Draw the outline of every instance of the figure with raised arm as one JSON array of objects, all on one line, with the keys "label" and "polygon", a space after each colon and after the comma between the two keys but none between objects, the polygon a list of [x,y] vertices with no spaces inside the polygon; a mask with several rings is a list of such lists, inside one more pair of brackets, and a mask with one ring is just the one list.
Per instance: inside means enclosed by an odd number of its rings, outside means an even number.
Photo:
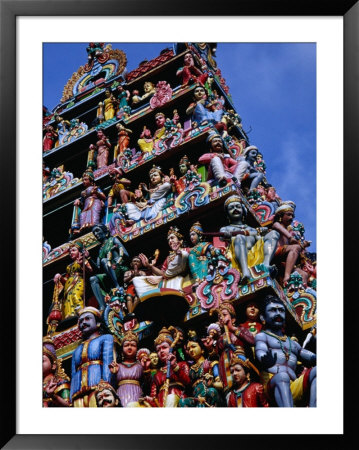
[{"label": "figure with raised arm", "polygon": [[[255,336],[255,349],[256,357],[262,369],[262,380],[271,403],[279,407],[292,407],[297,404],[302,405],[303,400],[307,397],[309,399],[307,407],[316,407],[316,355],[308,350],[302,348],[299,342],[284,334],[286,310],[282,302],[277,296],[271,295],[267,295],[264,300],[260,317],[263,323],[265,323],[264,329]],[[295,372],[298,360],[311,368],[298,377]]]},{"label": "figure with raised arm", "polygon": [[244,149],[243,156],[244,159],[240,160],[236,172],[236,176],[239,182],[243,183],[243,180],[248,179],[250,183],[249,191],[250,191],[257,187],[262,180],[264,176],[263,172],[256,168],[255,164],[258,153],[258,148],[254,146],[249,146]]}]

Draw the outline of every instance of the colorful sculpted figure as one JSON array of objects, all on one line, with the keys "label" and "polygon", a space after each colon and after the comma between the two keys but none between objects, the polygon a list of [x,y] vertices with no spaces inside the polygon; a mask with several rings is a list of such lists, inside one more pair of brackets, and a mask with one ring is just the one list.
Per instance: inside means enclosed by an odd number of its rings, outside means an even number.
[{"label": "colorful sculpted figure", "polygon": [[227,182],[232,179],[235,181],[239,177],[238,168],[238,162],[225,152],[224,141],[218,133],[213,132],[208,135],[206,142],[210,149],[210,153],[203,154],[198,160],[199,163],[208,165],[208,180],[215,179],[218,183],[220,187],[226,186]]},{"label": "colorful sculpted figure", "polygon": [[79,312],[78,327],[82,335],[82,342],[75,350],[72,356],[71,385],[71,399],[74,407],[97,407],[96,398],[96,388],[101,380],[111,383],[112,377],[109,366],[113,359],[114,345],[113,336],[110,334],[100,334],[100,323],[101,315],[100,311],[92,307],[87,307]]},{"label": "colorful sculpted figure", "polygon": [[211,110],[211,104],[208,99],[208,95],[205,88],[203,86],[199,86],[194,89],[194,102],[190,104],[186,111],[186,114],[191,117],[191,121],[196,121],[199,125],[203,125],[212,124],[217,128],[221,130],[225,129],[225,124],[220,122],[224,113],[223,109]]},{"label": "colorful sculpted figure", "polygon": [[148,291],[160,287],[174,289],[181,291],[182,289],[182,285],[183,277],[187,270],[188,266],[188,259],[189,249],[183,247],[183,236],[176,227],[170,227],[167,237],[168,244],[171,250],[168,256],[165,260],[161,268],[156,267],[153,263],[150,263],[147,257],[142,253],[139,254],[143,267],[152,271],[153,276],[141,276],[133,278],[133,283],[137,294],[140,298]]},{"label": "colorful sculpted figure", "polygon": [[219,376],[218,361],[210,361],[204,357],[204,350],[202,341],[197,337],[196,332],[191,330],[188,334],[189,337],[186,344],[186,350],[189,357],[193,362],[190,366],[189,373],[193,390],[193,397],[181,398],[178,405],[180,407],[215,407],[222,406],[222,401],[220,392],[223,387]]},{"label": "colorful sculpted figure", "polygon": [[294,218],[295,206],[293,203],[283,202],[276,210],[274,220],[272,227],[280,235],[277,248],[275,254],[276,259],[285,260],[285,265],[283,281],[283,285],[286,286],[288,282],[295,265],[302,250],[310,245],[310,242],[306,241],[302,242],[294,237],[291,231],[291,225]]},{"label": "colorful sculpted figure", "polygon": [[150,396],[146,398],[153,406],[164,407],[177,407],[180,398],[185,396],[184,392],[186,387],[190,385],[191,381],[189,374],[189,365],[184,361],[177,362],[177,358],[173,350],[176,344],[176,331],[174,327],[167,328],[162,328],[154,343],[160,364],[160,367],[153,377],[151,387],[151,392]]},{"label": "colorful sculpted figure", "polygon": [[103,102],[99,102],[98,105],[96,112],[96,121],[93,123],[96,123],[96,125],[101,124],[105,121],[104,110],[104,104]]},{"label": "colorful sculpted figure", "polygon": [[82,182],[84,189],[81,193],[81,198],[74,201],[74,206],[79,207],[81,211],[78,223],[78,217],[75,217],[75,223],[72,227],[75,235],[81,232],[85,229],[91,228],[100,222],[106,198],[105,194],[102,191],[95,183],[94,176],[92,170],[88,169],[82,176]]},{"label": "colorful sculpted figure", "polygon": [[246,320],[245,322],[240,324],[240,326],[247,328],[253,335],[254,336],[259,332],[260,332],[262,328],[262,324],[259,317],[259,308],[257,302],[253,301],[251,301],[246,305],[245,312],[246,316]]},{"label": "colorful sculpted figure", "polygon": [[54,129],[51,125],[47,125],[46,128],[46,132],[43,139],[43,150],[44,152],[49,151],[54,148],[56,140],[57,140],[58,136]]},{"label": "colorful sculpted figure", "polygon": [[124,85],[118,85],[116,90],[117,92],[118,115],[123,111],[126,117],[129,115],[130,111],[129,103],[130,97],[130,93],[126,88]]},{"label": "colorful sculpted figure", "polygon": [[[260,317],[265,323],[264,330],[257,334],[255,338],[255,347],[256,357],[261,365],[262,371],[261,375],[267,396],[271,399],[270,403],[280,407],[293,407],[293,404],[301,405],[306,396],[309,397],[308,407],[316,407],[316,404],[316,355],[308,350],[302,348],[299,343],[284,334],[285,320],[286,311],[284,305],[278,297],[271,295],[267,295],[263,301],[263,306]],[[297,360],[310,367],[301,376],[297,377],[295,372],[297,367]]]},{"label": "colorful sculpted figure", "polygon": [[113,119],[115,116],[116,104],[116,100],[110,89],[106,89],[105,92],[104,109],[104,117],[105,121]]},{"label": "colorful sculpted figure", "polygon": [[110,209],[113,205],[114,198],[118,204],[123,204],[128,202],[134,199],[134,194],[130,191],[127,188],[131,185],[131,181],[127,179],[122,176],[123,174],[122,170],[118,168],[110,167],[108,171],[109,176],[114,184],[112,186],[109,192],[108,197],[108,206]]},{"label": "colorful sculpted figure", "polygon": [[142,101],[155,94],[156,91],[155,86],[152,82],[148,81],[147,80],[144,84],[143,89],[144,89],[144,93],[141,98],[141,102]]},{"label": "colorful sculpted figure", "polygon": [[204,73],[199,69],[195,65],[193,55],[189,52],[184,55],[184,66],[179,68],[176,73],[177,77],[180,77],[182,88],[192,84],[199,83],[202,85],[204,85],[208,77],[208,73]]},{"label": "colorful sculpted figure", "polygon": [[57,145],[58,146],[62,145],[66,134],[69,130],[71,125],[69,121],[64,119],[60,116],[56,114],[54,115],[57,126],[56,132],[58,136],[58,140]]},{"label": "colorful sculpted figure", "polygon": [[226,399],[228,407],[270,407],[264,393],[263,385],[257,382],[251,382],[250,375],[252,366],[250,364],[249,360],[244,360],[238,357],[234,354],[230,363],[230,371],[233,381],[233,387],[227,395]]},{"label": "colorful sculpted figure", "polygon": [[188,258],[189,267],[192,278],[195,280],[195,285],[198,285],[208,274],[208,266],[210,250],[213,246],[209,243],[204,241],[203,236],[203,229],[200,222],[195,222],[190,229],[190,239],[193,246],[190,250]]},{"label": "colorful sculpted figure", "polygon": [[279,237],[279,233],[273,230],[264,235],[264,239],[260,234],[267,229],[255,229],[242,222],[246,216],[247,212],[241,198],[236,195],[231,195],[225,202],[224,206],[225,212],[230,223],[229,225],[221,228],[220,231],[223,235],[223,240],[230,240],[230,250],[232,257],[232,266],[240,270],[242,275],[241,284],[248,283],[251,277],[250,268],[261,263],[271,274],[275,268],[269,264],[274,255]]},{"label": "colorful sculpted figure", "polygon": [[115,150],[114,156],[114,160],[115,160],[119,161],[119,157],[123,156],[125,150],[129,148],[130,139],[129,134],[131,134],[132,130],[125,128],[123,124],[119,123],[115,125],[117,130],[118,136],[118,141],[117,146]]},{"label": "colorful sculpted figure", "polygon": [[186,155],[184,155],[179,162],[179,169],[181,176],[177,179],[173,172],[173,168],[170,178],[171,184],[172,182],[178,194],[179,194],[197,183],[198,185],[201,181],[201,175],[197,171],[197,166],[192,165]]},{"label": "colorful sculpted figure", "polygon": [[120,289],[119,278],[121,282],[123,274],[127,269],[125,265],[125,260],[128,254],[118,237],[110,236],[106,225],[102,224],[99,224],[93,227],[92,232],[100,244],[99,254],[96,263],[90,258],[90,262],[93,268],[102,272],[91,277],[90,280],[92,290],[99,305],[101,311],[105,309],[104,292],[108,292],[112,289]]},{"label": "colorful sculpted figure", "polygon": [[148,221],[154,219],[164,207],[167,202],[167,197],[172,191],[172,187],[168,177],[164,175],[160,167],[153,166],[149,173],[150,183],[148,188],[145,183],[140,183],[140,187],[142,191],[148,199],[145,208],[141,209],[138,205],[130,202],[124,205],[124,215],[121,211],[116,213],[111,217],[110,227],[114,226],[113,223],[118,217],[122,220],[126,217],[126,224],[131,225],[140,220]]},{"label": "colorful sculpted figure", "polygon": [[151,131],[150,131],[145,125],[141,134],[140,133],[140,138],[137,142],[141,150],[145,155],[151,153],[153,149],[153,140]]},{"label": "colorful sculpted figure", "polygon": [[256,158],[258,154],[258,148],[254,146],[249,146],[244,149],[243,155],[244,159],[240,160],[236,172],[236,177],[241,184],[245,180],[249,180],[250,184],[249,191],[257,187],[259,183],[263,180],[264,174],[255,167]]},{"label": "colorful sculpted figure", "polygon": [[95,394],[96,402],[97,407],[101,407],[105,408],[110,407],[118,407],[120,402],[115,390],[110,383],[101,380],[98,384],[95,390]]},{"label": "colorful sculpted figure", "polygon": [[84,308],[84,273],[92,273],[92,268],[88,260],[89,255],[88,251],[84,248],[82,242],[79,241],[73,244],[69,247],[69,255],[72,261],[72,263],[67,266],[65,275],[63,276],[58,272],[54,277],[55,288],[58,296],[63,289],[63,299],[61,303],[62,316],[62,320],[77,316],[77,310]]},{"label": "colorful sculpted figure", "polygon": [[129,313],[133,312],[134,308],[138,304],[139,300],[137,295],[132,281],[134,277],[142,276],[146,276],[146,271],[141,270],[142,266],[141,260],[139,256],[134,256],[131,261],[130,266],[132,268],[124,273],[124,281],[126,288],[126,294],[127,308]]},{"label": "colorful sculpted figure", "polygon": [[50,337],[47,336],[43,338],[43,407],[66,407],[70,406],[70,380],[64,371],[61,364],[61,360],[57,358],[54,343]]},{"label": "colorful sculpted figure", "polygon": [[239,354],[245,359],[252,356],[251,353],[250,346],[254,345],[254,337],[247,328],[235,326],[236,314],[233,306],[229,302],[224,302],[219,305],[218,311],[219,323],[222,333],[217,340],[213,339],[210,335],[203,339],[203,342],[212,359],[217,355],[216,360],[219,356],[219,370],[220,378],[223,384],[223,388],[225,393],[232,387],[233,383],[229,368],[231,359],[234,353]]},{"label": "colorful sculpted figure", "polygon": [[110,365],[111,372],[116,375],[117,387],[117,394],[120,400],[122,407],[129,407],[138,406],[138,400],[143,394],[140,381],[143,376],[143,367],[141,363],[136,360],[136,356],[138,348],[138,338],[136,334],[131,331],[127,331],[121,341],[122,359],[120,363],[113,361]]},{"label": "colorful sculpted figure", "polygon": [[97,131],[97,137],[98,141],[96,142],[97,150],[97,159],[96,157],[97,165],[97,169],[99,169],[108,165],[109,154],[109,150],[111,147],[111,143],[102,130]]}]

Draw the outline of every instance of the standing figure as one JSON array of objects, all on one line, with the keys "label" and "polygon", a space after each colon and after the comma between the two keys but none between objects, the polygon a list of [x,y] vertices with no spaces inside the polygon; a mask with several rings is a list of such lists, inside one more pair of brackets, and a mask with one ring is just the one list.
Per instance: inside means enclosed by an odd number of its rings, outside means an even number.
[{"label": "standing figure", "polygon": [[193,246],[190,250],[188,258],[189,267],[192,278],[195,280],[195,285],[198,285],[208,274],[208,264],[209,260],[210,250],[213,246],[212,244],[203,241],[203,230],[202,226],[199,222],[195,222],[190,229],[190,239]]},{"label": "standing figure", "polygon": [[130,97],[130,92],[126,89],[124,85],[118,85],[117,88],[117,99],[118,109],[117,118],[123,112],[126,118],[129,115],[130,111],[129,103]]},{"label": "standing figure", "polygon": [[176,330],[172,327],[167,328],[162,328],[154,343],[161,367],[157,371],[153,377],[151,387],[151,392],[150,397],[145,398],[154,406],[165,407],[177,407],[180,398],[185,396],[184,392],[186,388],[191,382],[189,375],[189,367],[187,363],[183,361],[177,362],[173,349],[176,344]]},{"label": "standing figure", "polygon": [[219,134],[215,132],[211,132],[208,136],[206,142],[210,149],[210,153],[203,154],[198,160],[199,163],[208,165],[208,178],[209,180],[214,178],[218,183],[220,187],[226,186],[228,180],[232,179],[235,181],[239,177],[238,168],[238,162],[227,153],[226,154],[223,140]]},{"label": "standing figure", "polygon": [[189,331],[189,337],[186,344],[186,350],[190,358],[193,362],[189,370],[189,374],[193,388],[193,397],[181,398],[178,407],[215,407],[222,406],[221,396],[219,392],[223,387],[219,376],[218,361],[210,361],[204,357],[204,350],[202,341],[200,341],[194,331]]},{"label": "standing figure", "polygon": [[114,343],[112,334],[100,335],[100,323],[101,315],[100,311],[92,307],[87,307],[79,312],[78,327],[82,335],[82,343],[77,347],[72,356],[71,385],[71,399],[74,407],[97,407],[96,398],[96,388],[101,380],[111,383],[112,377],[109,367],[114,357]]},{"label": "standing figure", "polygon": [[251,382],[250,378],[251,366],[248,360],[245,361],[233,354],[230,364],[230,371],[233,381],[233,386],[226,398],[228,407],[269,407],[269,405],[263,390],[263,385],[257,382]]},{"label": "standing figure", "polygon": [[219,357],[219,372],[225,394],[232,387],[233,381],[229,369],[231,359],[234,353],[239,354],[245,359],[252,356],[250,350],[250,346],[254,345],[254,338],[247,328],[239,326],[238,328],[235,324],[236,318],[236,314],[233,306],[229,302],[224,302],[219,305],[218,312],[219,322],[222,332],[215,345],[214,339],[209,336],[202,341],[212,357],[212,359],[215,352]]},{"label": "standing figure", "polygon": [[88,168],[84,173],[82,177],[82,183],[85,189],[81,193],[81,198],[74,201],[74,206],[78,206],[81,210],[79,221],[79,225],[77,222],[77,218],[75,218],[75,223],[73,227],[75,234],[92,227],[100,222],[106,196],[102,191],[95,183],[94,176],[92,170]]},{"label": "standing figure", "polygon": [[141,260],[139,256],[134,256],[131,261],[130,266],[132,268],[124,273],[124,283],[126,287],[126,298],[128,313],[132,313],[139,302],[139,299],[137,295],[132,281],[134,277],[142,276],[146,276],[146,271],[141,270],[142,266]]},{"label": "standing figure", "polygon": [[257,302],[253,301],[249,301],[246,306],[245,312],[246,316],[246,321],[243,323],[239,325],[246,328],[253,334],[254,337],[258,332],[260,332],[262,328],[262,324],[259,318],[259,308]]},{"label": "standing figure", "polygon": [[120,406],[119,403],[119,399],[114,388],[112,387],[110,383],[101,380],[98,384],[95,390],[95,394],[97,407],[101,407],[105,408],[110,407],[116,407]]},{"label": "standing figure", "polygon": [[92,290],[100,307],[101,312],[105,307],[104,292],[108,292],[112,289],[120,289],[119,278],[121,279],[124,272],[128,269],[125,265],[125,258],[128,257],[128,253],[120,241],[118,237],[110,236],[106,225],[102,224],[97,224],[92,230],[94,235],[101,245],[100,246],[98,257],[96,262],[90,259],[91,266],[102,272],[91,277],[90,280]]},{"label": "standing figure", "polygon": [[191,117],[191,120],[196,122],[201,125],[213,124],[217,129],[217,127],[221,130],[223,130],[225,126],[221,121],[224,111],[223,109],[211,110],[211,104],[208,99],[208,96],[206,90],[203,86],[199,86],[194,89],[194,102],[190,104],[186,111],[186,114]]},{"label": "standing figure", "polygon": [[72,263],[67,266],[65,277],[58,273],[54,276],[54,282],[59,295],[63,288],[62,313],[62,320],[77,316],[77,310],[84,308],[84,279],[83,277],[85,272],[92,273],[92,267],[87,259],[89,256],[88,250],[84,249],[82,242],[78,241],[69,247],[69,255],[72,261]]},{"label": "standing figure", "polygon": [[60,116],[56,114],[54,115],[57,126],[56,132],[57,132],[58,137],[58,141],[56,145],[57,146],[59,146],[63,144],[63,139],[64,141],[65,136],[70,129],[71,125],[69,121],[64,119]]},{"label": "standing figure", "polygon": [[167,239],[171,252],[165,260],[161,268],[161,269],[152,264],[144,254],[140,253],[139,256],[144,268],[151,270],[153,276],[142,276],[134,277],[133,282],[137,295],[141,298],[148,290],[152,290],[159,287],[174,289],[181,291],[182,287],[183,276],[186,272],[187,268],[189,248],[183,248],[183,236],[176,227],[170,227],[168,232]]},{"label": "standing figure", "polygon": [[140,149],[144,154],[144,156],[149,155],[150,155],[153,149],[153,140],[151,131],[150,131],[145,125],[141,134],[140,133],[140,138],[137,142],[140,148]]},{"label": "standing figure", "polygon": [[278,246],[274,256],[278,259],[285,259],[285,265],[283,281],[283,286],[286,287],[288,283],[291,274],[302,250],[310,245],[310,242],[306,241],[302,242],[295,238],[291,232],[291,225],[294,218],[295,205],[292,203],[288,203],[284,202],[277,208],[275,213],[274,222],[272,226],[273,230],[276,230],[280,235],[278,242]]},{"label": "standing figure", "polygon": [[113,205],[113,201],[115,198],[118,204],[122,204],[127,203],[135,198],[134,194],[130,191],[126,189],[131,185],[131,181],[123,177],[122,176],[122,170],[118,168],[110,167],[108,171],[109,176],[114,183],[111,188],[108,195],[108,206],[110,209]]},{"label": "standing figure", "polygon": [[208,77],[208,73],[204,73],[199,69],[195,65],[193,55],[190,53],[186,53],[184,56],[184,66],[179,68],[175,74],[181,79],[181,83],[182,87],[186,87],[188,85],[198,83],[200,83],[203,87]]},{"label": "standing figure", "polygon": [[248,179],[250,181],[250,185],[249,189],[250,191],[257,187],[259,183],[263,180],[264,173],[255,167],[255,164],[258,153],[258,148],[254,146],[249,146],[244,149],[243,155],[244,157],[238,164],[236,172],[236,177],[241,184],[244,179]]},{"label": "standing figure", "polygon": [[49,336],[43,337],[43,407],[66,407],[70,406],[70,380],[64,371],[61,365],[61,360],[57,358],[55,348],[52,340]]},{"label": "standing figure", "polygon": [[96,124],[96,125],[101,124],[105,121],[104,110],[104,106],[103,102],[99,102],[98,105],[96,112],[96,119],[93,124],[97,123]]},{"label": "standing figure", "polygon": [[221,228],[220,231],[223,235],[223,240],[230,240],[230,250],[232,257],[232,266],[240,270],[242,275],[241,283],[244,284],[250,280],[251,276],[249,268],[261,263],[269,272],[273,272],[274,267],[269,265],[274,255],[279,237],[279,233],[274,230],[270,231],[262,239],[260,229],[255,229],[242,222],[247,212],[241,198],[236,195],[229,196],[224,204],[225,212],[230,223],[229,225]]},{"label": "standing figure", "polygon": [[113,119],[115,116],[115,110],[116,100],[110,89],[106,89],[105,92],[104,109],[104,117],[105,121]]},{"label": "standing figure", "polygon": [[110,368],[111,372],[116,375],[117,385],[117,394],[123,407],[139,406],[138,401],[143,394],[140,381],[143,376],[143,365],[136,360],[136,356],[138,347],[138,338],[136,334],[131,331],[125,332],[125,334],[121,342],[121,346],[123,358],[121,362],[111,361]]},{"label": "standing figure", "polygon": [[43,150],[44,152],[49,151],[54,148],[56,140],[57,140],[58,136],[54,129],[51,125],[47,125],[46,128],[46,132],[43,139]]},{"label": "standing figure", "polygon": [[108,165],[109,151],[111,147],[110,141],[109,140],[101,129],[97,133],[97,137],[98,141],[96,142],[97,150],[97,169],[99,169]]},{"label": "standing figure", "polygon": [[130,139],[129,134],[131,134],[132,130],[125,128],[124,124],[118,123],[116,126],[118,134],[118,141],[116,149],[115,148],[114,158],[119,164],[119,158],[120,158],[124,155],[124,151],[128,148],[129,148]]},{"label": "standing figure", "polygon": [[[265,321],[265,328],[255,338],[255,347],[256,357],[261,365],[262,371],[261,376],[267,395],[276,406],[281,407],[291,407],[296,404],[303,401],[306,397],[309,398],[308,407],[316,407],[316,366],[316,355],[308,350],[302,348],[299,343],[284,334],[285,320],[285,315],[286,311],[284,305],[278,297],[271,295],[267,295],[263,301],[263,306],[260,317],[262,321]],[[301,376],[297,377],[295,373],[298,359],[312,368],[306,371]]]}]

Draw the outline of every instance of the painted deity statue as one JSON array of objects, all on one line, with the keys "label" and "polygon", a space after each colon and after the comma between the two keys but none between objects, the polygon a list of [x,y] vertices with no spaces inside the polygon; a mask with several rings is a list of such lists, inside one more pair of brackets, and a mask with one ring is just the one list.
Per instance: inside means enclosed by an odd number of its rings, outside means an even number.
[{"label": "painted deity statue", "polygon": [[[260,362],[262,370],[261,374],[266,393],[270,400],[270,403],[279,407],[293,407],[293,405],[302,405],[303,400],[309,396],[309,400],[308,407],[316,407],[316,355],[308,350],[302,348],[297,341],[284,334],[285,320],[286,311],[284,305],[278,297],[271,295],[267,295],[263,301],[263,305],[260,317],[262,321],[265,321],[265,328],[255,336],[255,346],[256,358]],[[311,368],[306,370],[298,378],[295,372],[298,360]]]},{"label": "painted deity statue", "polygon": [[189,373],[193,390],[193,397],[181,398],[178,407],[215,407],[222,406],[222,401],[220,392],[223,387],[219,376],[218,361],[210,361],[204,357],[204,349],[202,341],[199,339],[194,331],[189,331],[186,346],[186,350],[189,357],[193,362],[190,366]]},{"label": "painted deity statue", "polygon": [[126,88],[126,86],[122,85],[118,85],[116,89],[117,99],[118,110],[117,117],[122,113],[127,117],[130,113],[129,101],[130,99],[130,93]]},{"label": "painted deity statue", "polygon": [[148,188],[145,183],[140,183],[140,187],[146,198],[148,198],[146,205],[142,208],[137,204],[131,202],[124,204],[124,213],[120,211],[116,212],[112,217],[110,223],[110,229],[115,227],[114,223],[116,219],[126,220],[127,225],[131,225],[140,220],[149,221],[157,217],[164,207],[167,201],[167,197],[172,191],[172,187],[168,177],[164,175],[160,167],[153,166],[149,173],[150,183]]},{"label": "painted deity statue", "polygon": [[292,231],[291,226],[294,218],[295,206],[293,202],[284,202],[277,208],[275,213],[274,222],[272,226],[273,230],[276,230],[280,235],[277,248],[275,254],[276,259],[285,260],[285,265],[283,281],[284,288],[288,283],[289,279],[292,272],[301,252],[311,244],[307,241],[302,242],[295,238],[291,232]]},{"label": "painted deity statue", "polygon": [[195,222],[190,229],[190,239],[193,246],[190,250],[188,258],[189,268],[192,277],[197,285],[208,275],[208,266],[210,251],[213,246],[209,243],[204,241],[203,236],[203,230],[202,226],[200,222]]},{"label": "painted deity statue", "polygon": [[56,140],[57,140],[58,136],[57,132],[54,129],[51,125],[47,125],[46,128],[46,132],[43,139],[43,151],[45,152],[49,151],[54,148]]},{"label": "painted deity statue", "polygon": [[117,202],[122,204],[127,203],[132,199],[134,199],[134,194],[127,189],[131,185],[131,181],[127,179],[122,176],[123,174],[122,170],[118,168],[110,167],[108,171],[109,176],[114,184],[112,186],[109,192],[108,197],[108,206],[109,208],[113,207],[113,201],[115,198]]},{"label": "painted deity statue", "polygon": [[88,261],[89,253],[83,246],[82,242],[80,241],[70,245],[69,250],[69,255],[72,261],[72,263],[67,266],[65,275],[63,276],[58,272],[54,277],[55,288],[58,296],[63,289],[63,298],[61,304],[62,316],[62,320],[77,316],[77,310],[84,308],[84,273],[92,273],[92,267]]},{"label": "painted deity statue", "polygon": [[245,180],[249,180],[250,184],[249,190],[254,190],[263,179],[264,175],[262,171],[258,170],[255,166],[256,159],[259,152],[257,147],[253,146],[249,146],[244,149],[243,155],[244,159],[240,160],[236,172],[236,176],[239,182],[243,182]]},{"label": "painted deity statue", "polygon": [[199,163],[208,165],[208,178],[209,180],[213,179],[217,181],[220,187],[225,186],[230,179],[237,180],[239,176],[238,167],[238,161],[234,159],[226,152],[223,140],[218,133],[213,132],[208,135],[206,142],[209,147],[210,152],[202,155],[198,160]]},{"label": "painted deity statue", "polygon": [[142,276],[146,276],[146,272],[143,270],[141,270],[142,266],[141,260],[139,256],[134,256],[131,261],[130,265],[130,269],[124,273],[124,283],[126,287],[126,296],[127,308],[129,313],[133,312],[136,306],[139,302],[139,299],[137,295],[134,287],[133,282],[134,277]]},{"label": "painted deity statue", "polygon": [[261,263],[272,273],[274,267],[269,265],[274,255],[279,237],[279,233],[274,230],[270,231],[262,238],[261,233],[264,229],[255,229],[242,222],[246,216],[247,211],[240,197],[236,195],[231,195],[225,202],[224,206],[225,212],[230,223],[226,226],[221,228],[220,231],[224,235],[221,239],[230,241],[230,249],[232,262],[232,266],[240,271],[242,275],[241,284],[248,283],[251,277],[249,268]]},{"label": "painted deity statue", "polygon": [[246,328],[239,326],[238,328],[235,324],[236,320],[236,314],[233,306],[229,302],[224,302],[219,305],[218,311],[219,323],[222,333],[216,340],[210,335],[203,339],[203,343],[210,355],[211,359],[219,359],[219,370],[220,378],[223,384],[224,393],[226,393],[232,388],[233,382],[229,369],[231,359],[234,353],[240,354],[244,359],[252,357],[250,349],[250,346],[254,345],[254,337]]},{"label": "painted deity statue", "polygon": [[52,340],[49,336],[43,337],[43,407],[66,407],[70,406],[70,380],[64,371],[61,364],[61,360],[57,358],[54,344]]},{"label": "painted deity statue", "polygon": [[113,119],[115,117],[116,105],[116,100],[110,89],[106,89],[105,92],[104,109],[104,117],[105,121]]},{"label": "painted deity statue", "polygon": [[164,288],[175,289],[181,292],[183,277],[187,270],[188,266],[188,259],[189,249],[183,247],[183,236],[176,227],[170,227],[167,237],[168,244],[171,250],[164,262],[161,268],[156,267],[153,263],[150,263],[147,257],[142,253],[138,254],[144,268],[150,270],[153,275],[149,276],[139,276],[133,278],[133,283],[137,294],[140,298],[150,290],[157,288]]},{"label": "painted deity statue", "polygon": [[58,136],[58,140],[55,146],[59,146],[63,144],[63,141],[67,132],[69,131],[71,126],[69,121],[64,119],[64,118],[56,114],[54,115],[57,126],[56,132]]},{"label": "painted deity statue", "polygon": [[106,196],[102,191],[95,183],[94,176],[92,170],[88,169],[82,176],[82,182],[84,189],[81,193],[81,198],[74,201],[74,206],[79,207],[81,211],[78,224],[78,217],[75,218],[75,224],[72,225],[74,235],[81,232],[85,229],[91,228],[95,225],[100,223],[102,213],[104,206],[104,201],[106,200]]},{"label": "painted deity statue", "polygon": [[259,317],[259,307],[256,301],[248,301],[250,302],[246,304],[245,308],[245,312],[246,318],[245,322],[241,323],[240,326],[247,328],[253,335],[254,336],[259,332],[260,332],[262,328],[262,324]]},{"label": "painted deity statue", "polygon": [[263,384],[256,382],[251,382],[250,376],[251,370],[251,366],[248,360],[245,361],[234,354],[230,363],[230,371],[233,382],[233,387],[227,395],[226,400],[228,407],[270,407],[264,393]]},{"label": "painted deity statue", "polygon": [[118,160],[116,161],[119,162],[121,157],[123,157],[125,150],[129,148],[130,139],[129,134],[131,134],[132,130],[126,128],[123,124],[119,123],[115,125],[117,130],[118,136],[118,140],[114,155],[114,160]]},{"label": "painted deity statue", "polygon": [[173,350],[176,344],[176,329],[172,327],[167,328],[162,328],[158,336],[154,342],[160,365],[159,369],[157,370],[152,379],[150,396],[145,398],[152,406],[163,407],[177,407],[180,399],[185,396],[184,392],[186,387],[190,385],[191,381],[189,374],[189,365],[184,361],[177,362],[177,358]]},{"label": "painted deity statue", "polygon": [[186,154],[179,160],[179,171],[181,175],[178,179],[174,173],[174,169],[170,169],[170,181],[174,186],[177,193],[180,194],[187,189],[191,189],[191,187],[196,185],[200,183],[202,179],[200,175],[197,170],[197,166],[191,164]]},{"label": "painted deity statue", "polygon": [[208,73],[204,73],[199,69],[195,65],[193,55],[189,52],[184,55],[184,65],[177,70],[176,75],[180,78],[182,87],[185,87],[192,84],[200,83],[203,87],[208,77]]},{"label": "painted deity statue", "polygon": [[109,366],[113,359],[114,345],[113,336],[110,334],[100,334],[100,323],[101,315],[100,311],[92,307],[87,307],[79,312],[78,327],[82,335],[82,343],[77,347],[72,356],[71,385],[71,399],[74,407],[97,407],[96,398],[96,388],[101,380],[105,381],[111,384],[112,376]]},{"label": "painted deity statue", "polygon": [[90,262],[93,269],[102,273],[98,273],[90,278],[91,287],[101,311],[105,309],[104,293],[108,292],[112,289],[120,290],[120,282],[122,282],[123,273],[127,270],[125,263],[128,254],[118,237],[110,236],[107,226],[103,224],[99,224],[92,228],[92,232],[100,244],[100,246],[97,261],[90,259]]},{"label": "painted deity statue", "polygon": [[222,130],[225,126],[221,121],[223,116],[224,110],[220,109],[213,110],[211,102],[208,99],[208,94],[206,90],[203,86],[199,86],[194,89],[194,102],[190,104],[186,111],[186,114],[191,117],[191,120],[196,122],[200,125],[212,124],[216,127],[218,127]]},{"label": "painted deity statue", "polygon": [[144,126],[142,133],[140,134],[140,138],[137,142],[140,149],[144,155],[145,158],[147,154],[148,155],[152,153],[153,148],[153,139],[152,135],[151,130]]},{"label": "painted deity statue", "polygon": [[96,160],[97,164],[97,169],[103,168],[104,167],[108,165],[109,154],[109,150],[111,147],[111,143],[102,130],[98,130],[97,135],[97,137],[98,141],[96,142],[97,150],[97,156]]},{"label": "painted deity statue", "polygon": [[111,372],[116,375],[117,386],[117,394],[120,400],[122,407],[130,407],[139,406],[139,400],[143,395],[141,384],[142,379],[144,375],[144,366],[136,359],[138,347],[138,336],[131,331],[127,331],[121,341],[121,348],[123,357],[121,362],[112,361],[110,368]]},{"label": "painted deity statue", "polygon": [[120,402],[115,390],[110,383],[101,380],[96,387],[95,392],[96,403],[97,407],[107,408],[110,407],[118,407]]}]

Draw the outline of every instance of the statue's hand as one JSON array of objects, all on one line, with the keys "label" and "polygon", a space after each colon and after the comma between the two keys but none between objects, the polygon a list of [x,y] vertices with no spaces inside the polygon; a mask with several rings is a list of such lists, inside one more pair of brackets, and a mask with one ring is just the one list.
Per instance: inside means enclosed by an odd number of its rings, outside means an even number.
[{"label": "statue's hand", "polygon": [[57,384],[53,377],[48,383],[45,388],[46,393],[50,396],[52,396],[54,393],[57,386]]},{"label": "statue's hand", "polygon": [[269,349],[266,354],[261,357],[260,362],[263,369],[266,369],[271,367],[274,366],[277,360],[277,355],[272,353],[272,350]]},{"label": "statue's hand", "polygon": [[119,368],[119,364],[117,362],[113,361],[108,365],[109,369],[112,374],[116,374],[118,372]]}]

